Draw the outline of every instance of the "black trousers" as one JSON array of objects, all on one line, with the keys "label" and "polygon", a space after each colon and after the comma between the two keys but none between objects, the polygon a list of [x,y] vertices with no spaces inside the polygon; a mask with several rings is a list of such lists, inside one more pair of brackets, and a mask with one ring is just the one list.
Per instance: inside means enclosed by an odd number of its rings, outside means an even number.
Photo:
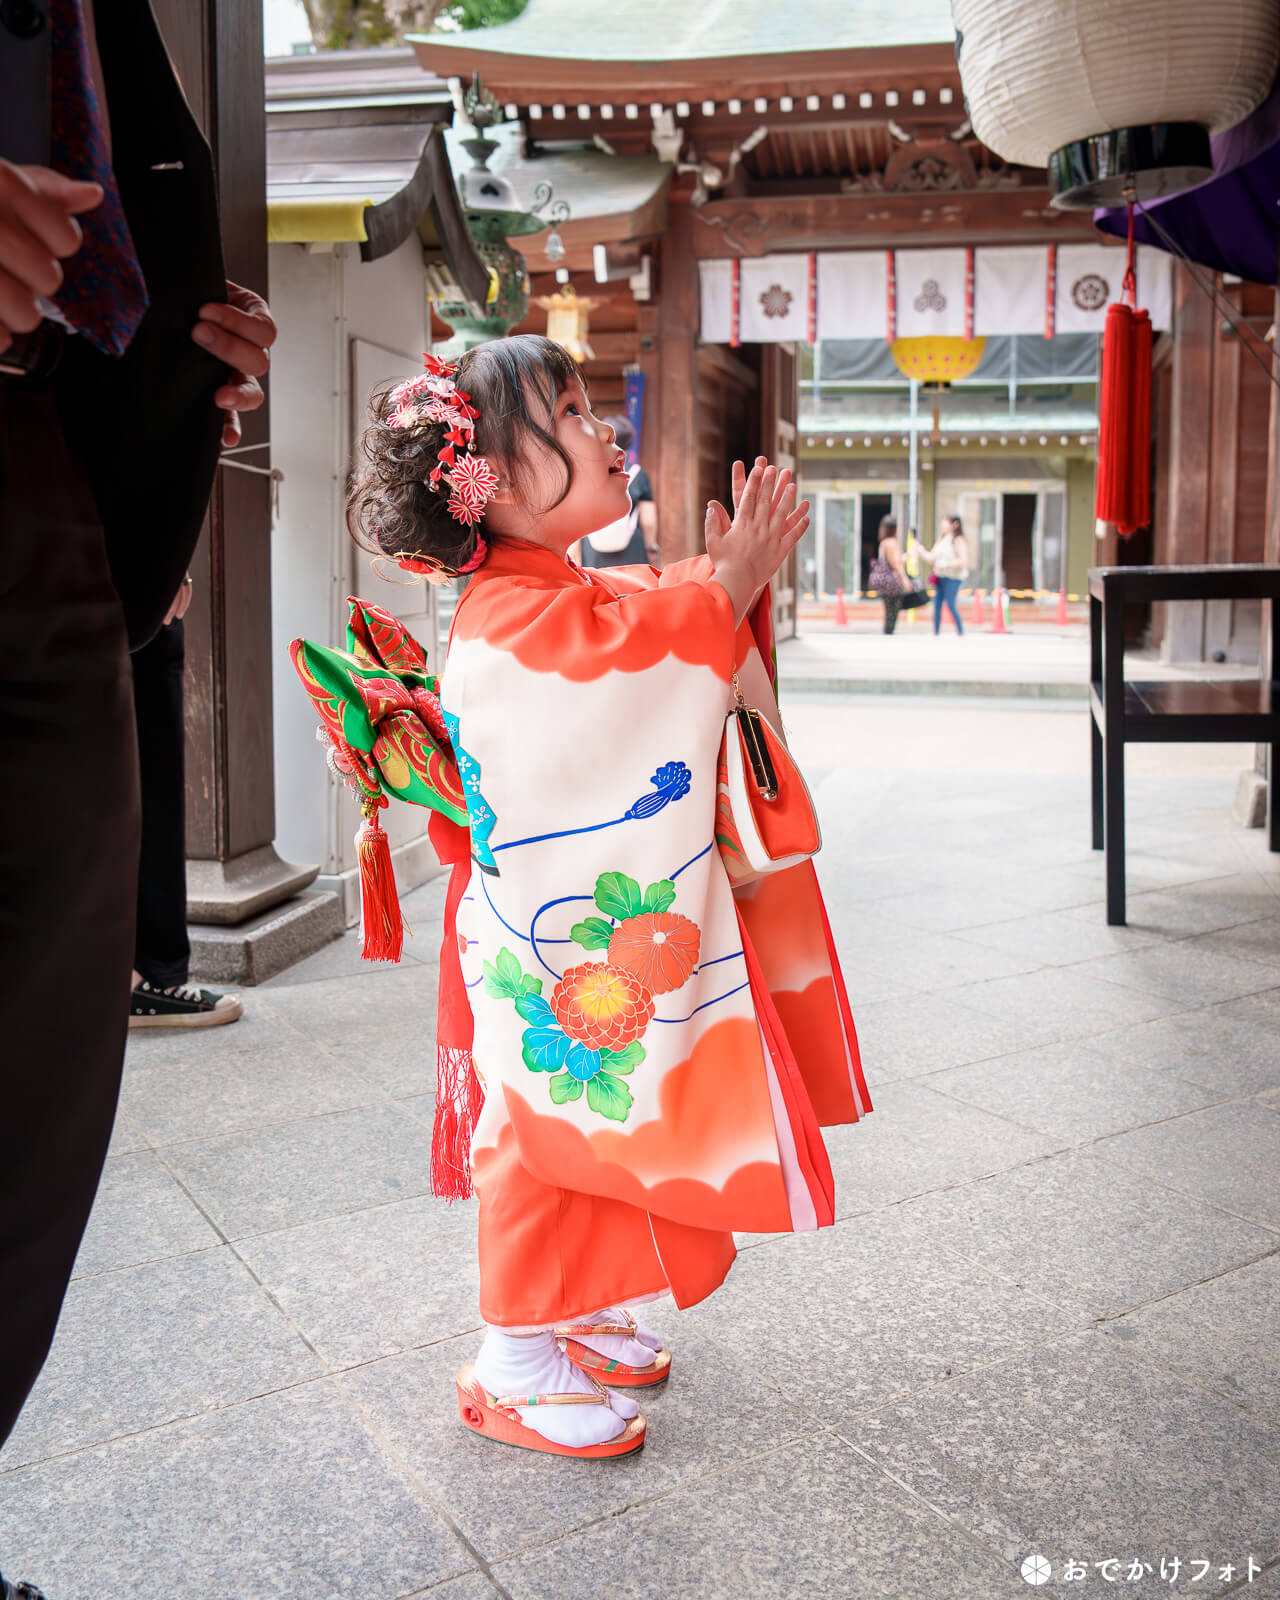
[{"label": "black trousers", "polygon": [[140,771],[142,810],[141,852],[137,890],[137,920],[133,967],[153,986],[166,987],[187,982],[190,953],[186,916],[185,792],[183,695],[184,629],[181,620],[163,626],[154,638],[131,656]]},{"label": "black trousers", "polygon": [[884,608],[884,620],[883,633],[888,634],[894,633],[901,608],[901,594],[886,594],[881,596]]},{"label": "black trousers", "polygon": [[67,451],[52,389],[29,379],[0,379],[0,855],[0,1442],[7,1437],[48,1352],[81,1237],[95,1194],[114,1119],[126,1036],[139,843],[139,793],[131,679],[122,609],[108,570],[103,534],[87,482]]}]

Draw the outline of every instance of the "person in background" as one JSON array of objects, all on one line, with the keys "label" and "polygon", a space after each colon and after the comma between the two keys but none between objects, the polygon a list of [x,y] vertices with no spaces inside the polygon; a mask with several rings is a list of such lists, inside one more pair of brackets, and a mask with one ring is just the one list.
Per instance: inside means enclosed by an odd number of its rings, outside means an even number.
[{"label": "person in background", "polygon": [[[211,152],[184,97],[147,0],[29,0],[0,6],[0,764],[11,780],[0,789],[0,1021],[5,1067],[0,1087],[0,1439],[6,1439],[47,1356],[107,1152],[122,1075],[138,877],[140,801],[129,651],[147,644],[163,622],[195,549],[221,449],[240,442],[239,412],[259,406],[276,326],[260,297],[226,280]],[[101,1595],[129,1594],[133,1582],[104,1549]],[[0,1578],[0,1600],[41,1600],[33,1585]]]},{"label": "person in background", "polygon": [[884,634],[894,633],[901,608],[903,595],[911,587],[898,537],[898,526],[895,516],[888,514],[881,518],[878,531],[878,550],[869,572],[870,586],[876,590],[884,605]]},{"label": "person in background", "polygon": [[957,601],[961,584],[969,574],[966,542],[959,517],[955,515],[942,518],[938,538],[931,550],[920,544],[915,545],[915,552],[933,567],[936,583],[934,599],[934,634],[940,633],[942,613],[944,606],[950,611],[955,623],[957,634],[962,636],[964,632]]},{"label": "person in background", "polygon": [[134,963],[131,979],[129,1029],[159,1026],[203,1027],[236,1021],[244,1009],[238,997],[188,983],[190,952],[186,915],[185,799],[183,686],[185,650],[183,619],[190,603],[192,579],[186,576],[156,637],[131,655],[142,803],[142,824]]},{"label": "person in background", "polygon": [[[628,487],[631,506],[628,515],[581,540],[579,561],[582,566],[599,568],[627,565],[660,565],[660,557],[657,510],[650,481],[643,467],[636,463],[629,468]],[[614,429],[618,447],[630,455],[635,441],[634,429],[629,419],[619,414],[602,419]]]}]

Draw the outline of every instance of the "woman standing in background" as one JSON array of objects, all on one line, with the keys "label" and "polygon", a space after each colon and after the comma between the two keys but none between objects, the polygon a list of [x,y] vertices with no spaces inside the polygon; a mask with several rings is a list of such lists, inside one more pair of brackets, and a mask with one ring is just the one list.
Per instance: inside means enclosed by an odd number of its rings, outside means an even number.
[{"label": "woman standing in background", "polygon": [[878,530],[878,550],[869,572],[870,583],[884,603],[884,634],[892,634],[895,630],[904,594],[912,587],[897,536],[898,528],[896,519],[890,514],[881,518]]},{"label": "woman standing in background", "polygon": [[959,516],[943,517],[938,538],[931,550],[917,543],[916,552],[932,566],[936,580],[934,603],[934,634],[940,633],[943,606],[949,609],[954,620],[957,634],[962,636],[964,631],[957,604],[960,586],[969,573],[966,542]]}]

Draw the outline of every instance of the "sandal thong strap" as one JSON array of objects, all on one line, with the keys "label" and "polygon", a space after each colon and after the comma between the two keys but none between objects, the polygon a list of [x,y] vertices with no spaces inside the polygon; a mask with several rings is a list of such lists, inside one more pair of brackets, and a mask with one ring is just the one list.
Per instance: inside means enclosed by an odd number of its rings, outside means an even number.
[{"label": "sandal thong strap", "polygon": [[604,1386],[590,1372],[581,1372],[592,1383],[593,1393],[570,1392],[545,1394],[494,1396],[485,1391],[486,1403],[495,1409],[511,1409],[523,1406],[538,1406],[572,1404],[599,1404],[610,1405],[610,1396]]},{"label": "sandal thong strap", "polygon": [[621,1323],[594,1323],[586,1322],[556,1326],[551,1330],[556,1338],[579,1338],[583,1336],[604,1335],[615,1335],[634,1338],[638,1328],[636,1320],[630,1312],[624,1309],[622,1315],[625,1321]]}]

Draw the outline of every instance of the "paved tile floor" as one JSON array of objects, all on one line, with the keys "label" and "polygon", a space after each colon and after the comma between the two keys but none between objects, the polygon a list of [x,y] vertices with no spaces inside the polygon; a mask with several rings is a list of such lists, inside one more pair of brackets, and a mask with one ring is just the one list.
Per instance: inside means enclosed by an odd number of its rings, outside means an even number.
[{"label": "paved tile floor", "polygon": [[1280,864],[1229,819],[1234,777],[1249,751],[1131,749],[1130,926],[1105,927],[1100,859],[1087,848],[1085,724],[1080,711],[876,705],[817,699],[788,708],[795,743],[813,776],[828,840],[820,867],[849,978],[875,1114],[829,1136],[838,1185],[837,1226],[806,1238],[748,1238],[724,1291],[684,1314],[663,1303],[645,1313],[673,1345],[675,1377],[647,1406],[652,1440],[638,1459],[586,1465],[505,1450],[466,1435],[453,1416],[452,1374],[476,1346],[474,1211],[425,1196],[432,1086],[432,1001],[442,896],[437,882],[409,896],[412,956],[397,970],[362,967],[350,937],[247,996],[242,1022],[191,1036],[155,1031],[132,1040],[117,1135],[52,1358],[0,1463],[0,1564],[62,1600],[493,1600],[624,1600],[676,1596],[700,1600],[1010,1600],[1026,1591],[1025,1559],[1049,1563],[1048,1595],[1280,1595]]}]

